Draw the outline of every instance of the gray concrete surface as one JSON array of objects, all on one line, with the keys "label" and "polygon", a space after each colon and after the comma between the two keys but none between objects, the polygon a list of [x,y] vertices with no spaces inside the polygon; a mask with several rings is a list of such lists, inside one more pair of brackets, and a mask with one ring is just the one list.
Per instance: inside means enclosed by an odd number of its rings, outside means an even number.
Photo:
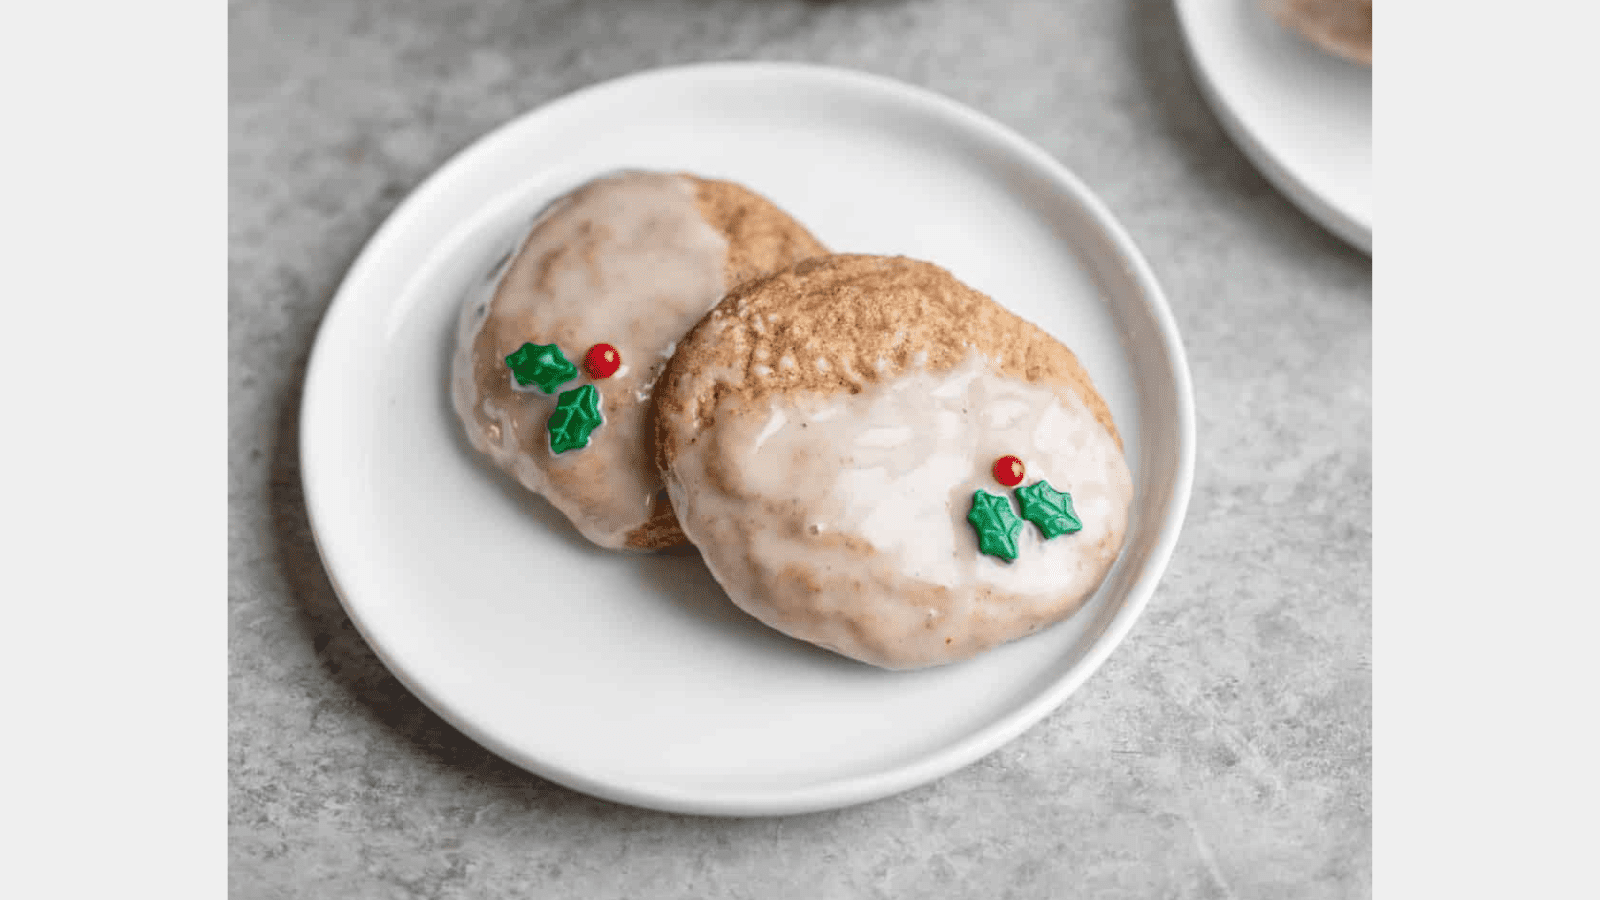
[{"label": "gray concrete surface", "polygon": [[[230,888],[236,898],[698,897],[799,898],[872,897],[1344,898],[1371,894],[1371,285],[1369,260],[1332,239],[1275,193],[1228,141],[1191,81],[1171,8],[1161,0],[772,0],[553,2],[542,0],[236,0],[230,4]],[[1180,547],[1145,616],[1109,663],[1063,707],[1005,749],[939,782],[867,806],[783,820],[714,820],[650,813],[591,799],[530,776],[481,749],[428,711],[390,676],[345,618],[317,561],[304,512],[296,458],[298,391],[316,326],[351,259],[398,201],[445,158],[506,119],[578,87],[641,68],[683,61],[744,58],[817,61],[883,73],[940,91],[1014,126],[1079,173],[1130,230],[1166,287],[1188,347],[1198,406],[1199,459],[1193,501]]]}]

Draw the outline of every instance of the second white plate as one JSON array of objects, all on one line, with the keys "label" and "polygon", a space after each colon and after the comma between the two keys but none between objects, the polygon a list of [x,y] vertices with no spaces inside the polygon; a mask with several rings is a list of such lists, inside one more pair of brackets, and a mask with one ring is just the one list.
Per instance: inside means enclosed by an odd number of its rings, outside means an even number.
[{"label": "second white plate", "polygon": [[1372,70],[1329,55],[1278,24],[1256,0],[1174,0],[1199,84],[1226,130],[1259,170],[1302,210],[1345,241],[1370,254],[1372,239]]},{"label": "second white plate", "polygon": [[[1086,679],[1125,635],[1157,584],[1177,538],[1193,477],[1194,427],[1189,377],[1172,317],[1152,276],[1124,233],[1081,184],[1047,155],[992,121],[943,98],[878,77],[803,65],[725,64],[654,71],[587,89],[516,120],[466,150],[416,190],[374,237],[351,270],[322,325],[305,384],[301,448],[307,503],[324,562],[354,623],[395,675],[440,715],[500,756],[554,781],[613,800],[674,811],[740,815],[802,812],[861,802],[915,786],[978,759],[1040,719]],[[1102,588],[1070,621],[966,663],[908,674],[880,671],[783,637],[732,607],[694,552],[625,556],[589,546],[553,509],[496,472],[467,448],[447,398],[448,361],[457,309],[546,201],[601,172],[630,167],[681,170],[740,181],[784,206],[832,248],[932,259],[1061,338],[1080,354],[1124,433],[1137,492],[1126,550]]]}]

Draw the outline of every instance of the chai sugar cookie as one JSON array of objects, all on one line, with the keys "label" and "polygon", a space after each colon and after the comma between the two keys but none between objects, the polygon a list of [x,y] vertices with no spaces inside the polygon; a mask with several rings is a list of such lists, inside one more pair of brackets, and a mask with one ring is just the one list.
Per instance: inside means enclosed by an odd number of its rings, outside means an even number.
[{"label": "chai sugar cookie", "polygon": [[788,635],[884,668],[915,668],[961,660],[1070,616],[1097,588],[1122,549],[1132,494],[1131,478],[1109,410],[1071,350],[933,264],[902,258],[843,255],[816,258],[734,289],[681,341],[656,389],[657,458],[679,523],[734,602],[747,612]]},{"label": "chai sugar cookie", "polygon": [[652,388],[677,340],[733,285],[826,251],[805,228],[767,200],[738,185],[680,174],[625,172],[589,182],[547,206],[485,294],[468,300],[460,317],[451,377],[453,403],[471,444],[528,489],[546,497],[592,542],[610,548],[655,549],[683,542],[654,465],[649,414]]}]

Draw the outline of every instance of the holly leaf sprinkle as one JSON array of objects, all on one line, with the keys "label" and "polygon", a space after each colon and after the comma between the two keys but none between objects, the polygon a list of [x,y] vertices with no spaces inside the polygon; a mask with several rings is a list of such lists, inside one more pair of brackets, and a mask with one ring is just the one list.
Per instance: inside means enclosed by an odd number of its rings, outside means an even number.
[{"label": "holly leaf sprinkle", "polygon": [[592,431],[604,422],[599,407],[599,393],[593,384],[584,384],[578,388],[563,392],[559,395],[557,405],[548,422],[551,451],[557,454],[587,446]]},{"label": "holly leaf sprinkle", "polygon": [[1032,485],[1016,490],[1023,518],[1035,524],[1047,539],[1081,530],[1082,524],[1075,512],[1070,493],[1057,491],[1044,479]]},{"label": "holly leaf sprinkle", "polygon": [[977,532],[981,552],[1009,561],[1015,560],[1018,554],[1017,538],[1022,527],[1022,520],[1013,512],[1008,498],[977,489],[973,496],[972,505],[967,518]]},{"label": "holly leaf sprinkle", "polygon": [[540,345],[525,343],[517,350],[504,358],[516,382],[521,387],[535,385],[546,394],[554,393],[558,387],[576,377],[578,373],[575,365],[567,359],[556,344]]}]

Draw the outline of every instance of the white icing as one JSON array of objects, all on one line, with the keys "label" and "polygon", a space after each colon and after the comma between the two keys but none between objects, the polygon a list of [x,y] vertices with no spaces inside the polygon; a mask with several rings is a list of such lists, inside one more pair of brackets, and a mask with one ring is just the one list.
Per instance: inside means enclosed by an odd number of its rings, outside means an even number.
[{"label": "white icing", "polygon": [[[700,216],[694,183],[677,175],[630,172],[593,181],[554,203],[536,219],[518,251],[491,280],[490,289],[470,299],[461,314],[452,373],[452,398],[471,443],[529,489],[545,496],[590,540],[605,547],[622,548],[629,534],[649,521],[662,489],[649,444],[651,390],[675,343],[722,295],[727,241]],[[512,388],[504,357],[529,342],[558,344],[580,375],[556,390],[569,390],[589,381],[581,363],[588,348],[603,341],[617,346],[624,364],[612,377],[593,382],[600,392],[606,421],[592,433],[587,447],[560,454],[550,453],[546,425],[556,397]]]},{"label": "white icing", "polygon": [[[684,441],[666,480],[681,525],[736,604],[781,631],[878,665],[907,669],[961,659],[1067,616],[1098,587],[1121,549],[1132,491],[1129,470],[1114,440],[1070,389],[1034,384],[1001,375],[976,354],[950,372],[915,371],[868,387],[856,395],[786,395],[765,404],[739,405],[738,392],[728,392],[716,408],[714,430]],[[1027,468],[1026,485],[1042,479],[1071,495],[1083,529],[1047,541],[1035,525],[1024,521],[1015,563],[980,554],[975,531],[966,518],[976,489],[1015,498],[991,477],[992,462],[1006,454],[1019,456]]]}]

